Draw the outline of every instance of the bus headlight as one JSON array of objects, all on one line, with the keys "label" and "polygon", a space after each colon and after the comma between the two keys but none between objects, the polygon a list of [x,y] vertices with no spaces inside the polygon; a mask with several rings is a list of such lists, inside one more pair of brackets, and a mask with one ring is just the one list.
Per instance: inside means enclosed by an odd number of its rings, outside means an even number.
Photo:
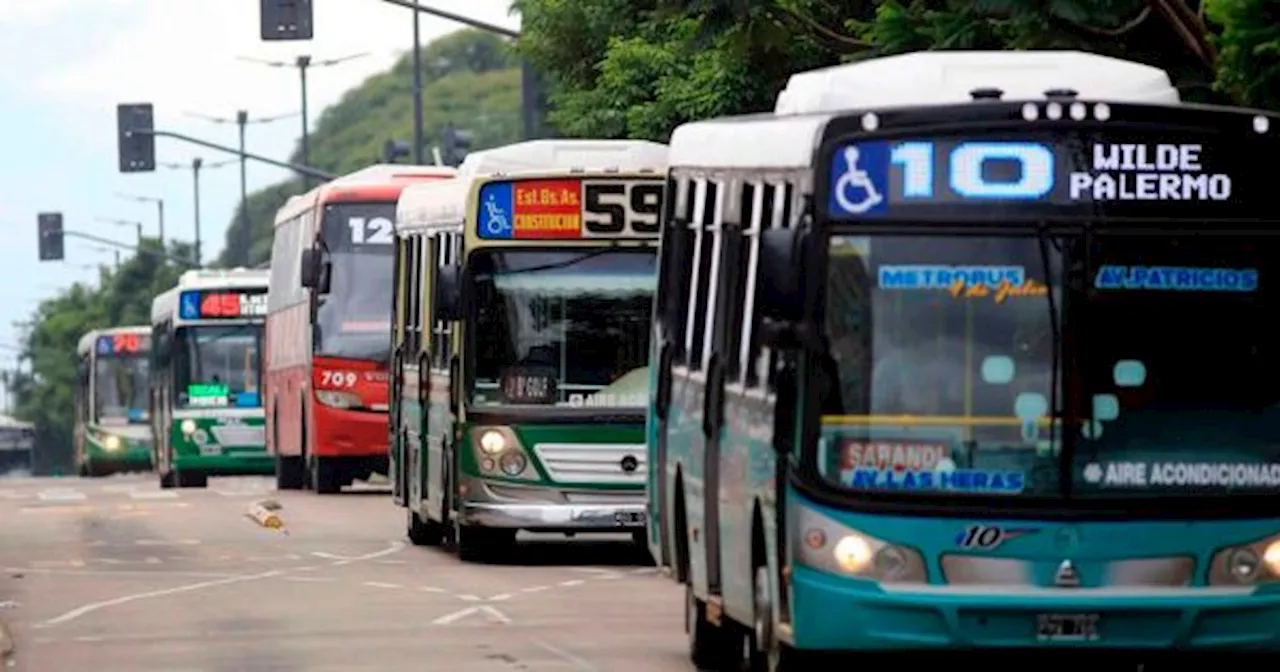
[{"label": "bus headlight", "polygon": [[843,575],[869,579],[886,583],[923,583],[927,581],[927,572],[921,555],[915,549],[881,540],[841,524],[826,516],[798,506],[794,518],[794,532],[797,560],[811,567]]},{"label": "bus headlight", "polygon": [[180,427],[182,432],[187,435],[194,433],[197,427],[196,423],[191,419],[186,419],[182,421]]},{"label": "bus headlight", "polygon": [[315,393],[317,402],[328,407],[343,409],[358,408],[362,405],[361,398],[352,393],[332,390],[316,390]]},{"label": "bus headlight", "polygon": [[488,430],[480,436],[479,444],[482,451],[488,455],[497,455],[507,448],[507,442],[505,438],[500,432],[493,430]]},{"label": "bus headlight", "polygon": [[523,454],[518,452],[511,452],[502,456],[499,461],[499,466],[503,473],[512,477],[518,476],[524,471],[527,466],[527,460]]},{"label": "bus headlight", "polygon": [[107,451],[112,452],[118,451],[122,446],[122,441],[117,435],[107,435],[104,440],[104,446]]},{"label": "bus headlight", "polygon": [[1209,576],[1209,585],[1248,585],[1258,583],[1267,583],[1280,580],[1280,537],[1270,537],[1253,543],[1219,550],[1211,560]]}]

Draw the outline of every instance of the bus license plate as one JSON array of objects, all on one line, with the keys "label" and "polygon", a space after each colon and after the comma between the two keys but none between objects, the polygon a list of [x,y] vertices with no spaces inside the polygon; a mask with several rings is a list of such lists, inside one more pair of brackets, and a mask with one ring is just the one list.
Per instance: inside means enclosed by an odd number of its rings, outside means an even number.
[{"label": "bus license plate", "polygon": [[637,524],[643,524],[645,521],[645,512],[617,512],[615,515],[615,522],[620,525]]},{"label": "bus license plate", "polygon": [[1100,638],[1097,629],[1099,614],[1038,614],[1037,619],[1037,640],[1048,642],[1065,642],[1094,641]]}]

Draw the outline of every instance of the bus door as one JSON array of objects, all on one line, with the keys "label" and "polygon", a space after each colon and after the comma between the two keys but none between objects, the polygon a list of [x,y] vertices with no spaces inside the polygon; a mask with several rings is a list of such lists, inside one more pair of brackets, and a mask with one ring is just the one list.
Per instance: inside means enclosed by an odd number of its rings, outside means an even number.
[{"label": "bus door", "polygon": [[[450,440],[454,418],[453,409],[462,402],[454,394],[456,387],[450,375],[451,333],[450,322],[437,318],[437,307],[434,292],[440,266],[453,263],[452,234],[433,234],[424,247],[423,256],[425,260],[423,291],[425,336],[429,341],[425,350],[429,351],[429,358],[423,361],[421,394],[423,399],[425,437],[424,448],[425,466],[423,477],[428,510],[442,522],[447,521],[449,497],[447,493],[456,481],[452,479],[452,445]],[[436,400],[441,399],[442,393],[449,398],[445,408],[435,408]]]}]

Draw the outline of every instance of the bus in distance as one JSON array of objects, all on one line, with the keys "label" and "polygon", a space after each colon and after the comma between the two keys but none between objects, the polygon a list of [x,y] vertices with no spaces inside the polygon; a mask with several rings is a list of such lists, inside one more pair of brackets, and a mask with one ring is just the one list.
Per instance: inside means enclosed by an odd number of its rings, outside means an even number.
[{"label": "bus in distance", "polygon": [[192,270],[182,273],[176,286],[157,296],[152,302],[152,428],[156,439],[155,461],[161,487],[206,487],[208,475],[272,474],[273,461],[266,451],[262,399],[262,333],[266,314],[268,270],[236,268],[224,270]]},{"label": "bus in distance", "polygon": [[0,476],[32,476],[35,439],[35,427],[33,423],[19,420],[9,416],[0,415]]},{"label": "bus in distance", "polygon": [[399,203],[393,381],[393,497],[407,509],[407,536],[416,544],[439,544],[450,537],[463,560],[481,559],[509,549],[519,530],[559,533],[622,532],[644,540],[644,406],[648,384],[647,359],[658,218],[662,204],[666,146],[642,141],[538,140],[473,153],[464,161],[455,180],[406,188]]},{"label": "bus in distance", "polygon": [[408,184],[452,178],[455,169],[439,166],[375,165],[335,179],[290,199],[277,213],[271,257],[271,276],[266,327],[267,444],[274,461],[278,489],[310,488],[318,493],[331,493],[373,473],[387,473],[388,447],[387,400],[395,207],[401,191]]},{"label": "bus in distance", "polygon": [[147,326],[123,326],[114,328],[93,330],[84,334],[77,344],[75,405],[76,411],[73,435],[76,471],[78,475],[96,477],[122,471],[146,471],[152,467],[153,442],[150,421],[149,371],[151,352],[151,329]]},{"label": "bus in distance", "polygon": [[1036,52],[929,52],[877,59],[794,76],[772,114],[695,122],[678,127],[671,138],[669,218],[663,223],[650,420],[652,551],[684,585],[691,657],[704,669],[797,669],[833,654],[1074,651],[1139,664],[1199,651],[1214,661],[1231,652],[1280,654],[1280,388],[1280,335],[1271,301],[1280,299],[1280,224],[1270,173],[1252,163],[1280,148],[1280,116],[1245,109],[1184,105],[1163,70],[1086,53]]}]

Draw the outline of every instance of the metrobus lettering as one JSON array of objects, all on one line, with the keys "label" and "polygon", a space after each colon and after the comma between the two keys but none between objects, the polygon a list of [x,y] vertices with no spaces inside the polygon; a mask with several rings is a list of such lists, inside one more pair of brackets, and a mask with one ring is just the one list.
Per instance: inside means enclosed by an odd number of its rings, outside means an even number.
[{"label": "metrobus lettering", "polygon": [[1027,280],[1025,268],[1016,266],[963,266],[919,265],[886,265],[880,267],[878,273],[878,283],[881,289],[934,289],[951,290],[958,281],[965,286],[984,286],[995,291],[1006,284],[1015,287],[1023,286]]}]

